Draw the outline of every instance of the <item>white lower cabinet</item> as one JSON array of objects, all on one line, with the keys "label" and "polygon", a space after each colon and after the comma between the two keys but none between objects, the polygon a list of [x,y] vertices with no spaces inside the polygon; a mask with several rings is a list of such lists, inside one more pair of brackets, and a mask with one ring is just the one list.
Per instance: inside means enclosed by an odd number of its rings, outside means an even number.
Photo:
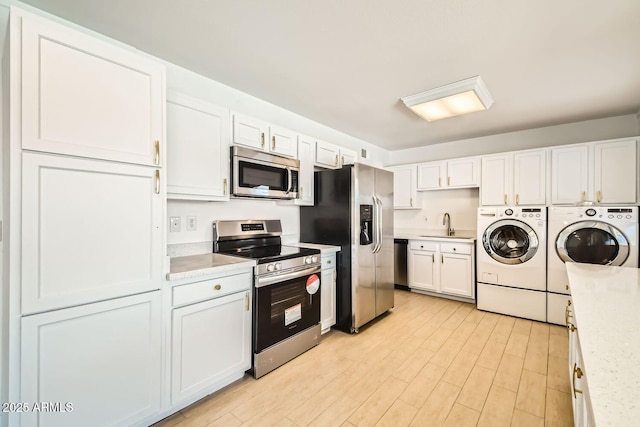
[{"label": "white lower cabinet", "polygon": [[199,398],[224,386],[243,375],[251,365],[251,289],[252,273],[247,272],[240,274],[229,275],[173,287],[173,306],[171,318],[171,404],[175,405],[194,397]]},{"label": "white lower cabinet", "polygon": [[475,268],[474,243],[441,241],[435,240],[409,240],[408,274],[409,278],[409,288],[468,300],[475,300]]},{"label": "white lower cabinet", "polygon": [[[21,414],[20,426],[100,426],[133,425],[154,415],[159,411],[161,398],[161,313],[160,290],[137,295],[22,317],[21,325],[21,401],[31,404],[30,412]],[[40,402],[56,405],[54,410],[36,411],[34,405]]]},{"label": "white lower cabinet", "polygon": [[329,254],[323,254],[321,260],[322,265],[321,276],[321,324],[322,334],[327,333],[336,322],[336,284],[337,278],[336,255],[334,252]]},{"label": "white lower cabinet", "polygon": [[570,383],[574,422],[574,426],[579,427],[591,427],[595,425],[593,418],[590,397],[587,382],[586,371],[583,364],[578,329],[573,318],[571,305],[566,306],[567,320],[566,324],[569,330],[569,367]]}]

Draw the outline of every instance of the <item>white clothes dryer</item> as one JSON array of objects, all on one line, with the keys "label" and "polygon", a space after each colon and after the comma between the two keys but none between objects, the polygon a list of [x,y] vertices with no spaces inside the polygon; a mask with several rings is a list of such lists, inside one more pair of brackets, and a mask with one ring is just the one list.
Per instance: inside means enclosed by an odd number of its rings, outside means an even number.
[{"label": "white clothes dryer", "polygon": [[565,266],[565,262],[575,262],[619,266],[638,267],[638,246],[639,242],[638,231],[638,207],[567,206],[549,207],[549,229],[547,274],[548,292],[548,322],[565,325],[564,316],[569,294],[568,279]]},{"label": "white clothes dryer", "polygon": [[546,207],[532,207],[515,206],[511,207],[482,207],[478,208],[477,263],[477,303],[478,309],[541,321],[546,321],[546,260],[547,244],[546,240],[547,222]]}]

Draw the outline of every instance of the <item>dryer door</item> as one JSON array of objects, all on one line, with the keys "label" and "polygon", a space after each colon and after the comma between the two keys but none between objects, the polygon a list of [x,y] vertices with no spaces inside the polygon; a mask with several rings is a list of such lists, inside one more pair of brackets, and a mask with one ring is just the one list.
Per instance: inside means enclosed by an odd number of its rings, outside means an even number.
[{"label": "dryer door", "polygon": [[506,219],[497,221],[490,225],[485,231],[482,237],[483,246],[485,251],[495,260],[504,264],[519,264],[524,263],[531,259],[537,252],[539,245],[539,240],[535,230],[522,221],[510,219]]},{"label": "dryer door", "polygon": [[575,262],[619,266],[625,262],[629,254],[629,242],[622,232],[614,226],[600,221],[582,221],[568,226],[560,232],[556,241],[556,249],[559,257],[565,262]]}]

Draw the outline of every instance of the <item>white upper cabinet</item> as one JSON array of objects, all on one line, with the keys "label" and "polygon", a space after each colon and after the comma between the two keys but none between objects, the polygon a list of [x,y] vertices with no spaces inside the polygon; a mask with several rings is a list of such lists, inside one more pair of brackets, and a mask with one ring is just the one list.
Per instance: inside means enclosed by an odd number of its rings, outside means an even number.
[{"label": "white upper cabinet", "polygon": [[637,139],[622,139],[620,140],[606,141],[557,147],[551,150],[551,203],[559,205],[566,204],[574,204],[581,201],[591,201],[603,204],[637,204]]},{"label": "white upper cabinet", "polygon": [[394,190],[393,194],[394,200],[394,209],[421,209],[417,202],[416,179],[417,166],[414,164],[408,164],[410,165],[405,165],[389,167],[386,169],[394,173]]},{"label": "white upper cabinet", "polygon": [[498,154],[500,155],[486,156],[482,157],[481,162],[481,170],[480,205],[504,205],[508,204],[508,197],[511,193],[511,178],[512,174],[511,169],[511,158],[509,154]]},{"label": "white upper cabinet", "polygon": [[417,190],[425,190],[438,189],[442,188],[442,178],[444,175],[446,183],[446,163],[441,161],[434,162],[421,163],[417,165]]},{"label": "white upper cabinet", "polygon": [[594,194],[596,202],[606,204],[635,204],[637,193],[637,153],[636,140],[625,140],[614,142],[603,142],[594,144]]},{"label": "white upper cabinet", "polygon": [[344,148],[340,148],[340,165],[342,166],[347,165],[351,165],[357,162],[358,158],[358,156],[357,151]]},{"label": "white upper cabinet", "polygon": [[268,150],[267,139],[268,141],[268,125],[266,122],[253,118],[234,113],[233,116],[233,143],[242,145],[261,150]]},{"label": "white upper cabinet", "polygon": [[163,99],[164,71],[160,65],[135,53],[61,25],[21,11],[21,40],[12,40],[13,46],[21,52],[22,148],[26,149],[155,166],[161,166],[163,126]]},{"label": "white upper cabinet", "polygon": [[587,200],[587,196],[590,192],[589,183],[589,147],[585,144],[572,146],[555,148],[551,149],[551,204],[573,204],[577,202]]},{"label": "white upper cabinet", "polygon": [[167,127],[168,177],[167,190],[169,199],[183,199],[217,201],[229,200],[229,161],[230,129],[229,110],[212,104],[177,93],[169,93],[167,100]]},{"label": "white upper cabinet", "polygon": [[417,190],[428,190],[454,188],[459,188],[478,187],[479,183],[479,175],[480,163],[478,158],[475,157],[422,163],[418,164],[418,177]]},{"label": "white upper cabinet", "polygon": [[316,141],[315,152],[315,165],[326,168],[336,169],[341,167],[340,162],[340,147],[336,145],[327,142],[321,141]]},{"label": "white upper cabinet", "polygon": [[482,205],[488,206],[495,205],[544,205],[546,201],[546,150],[527,150],[482,157],[481,186],[480,196]]},{"label": "white upper cabinet", "polygon": [[270,126],[270,145],[269,150],[273,153],[290,157],[297,157],[297,134],[290,130],[274,126]]},{"label": "white upper cabinet", "polygon": [[313,206],[314,202],[314,156],[316,140],[310,137],[303,135],[298,135],[297,150],[297,158],[300,162],[300,171],[298,179],[299,187],[299,198],[292,200],[278,201],[278,204],[291,204],[303,206]]},{"label": "white upper cabinet", "polygon": [[513,191],[512,200],[517,205],[544,205],[546,202],[546,150],[533,150],[531,151],[520,151],[513,153]]},{"label": "white upper cabinet", "polygon": [[297,153],[297,136],[295,132],[279,127],[270,125],[266,122],[261,120],[235,113],[233,115],[233,143],[250,147],[259,150],[271,152],[275,154],[291,157],[296,157]]}]

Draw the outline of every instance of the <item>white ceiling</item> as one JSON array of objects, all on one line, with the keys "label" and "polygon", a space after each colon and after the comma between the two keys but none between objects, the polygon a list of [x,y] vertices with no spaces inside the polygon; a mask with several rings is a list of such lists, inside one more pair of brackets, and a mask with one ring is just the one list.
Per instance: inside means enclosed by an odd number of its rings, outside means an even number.
[{"label": "white ceiling", "polygon": [[[27,3],[121,41],[345,133],[391,150],[552,125],[640,112],[640,0],[482,0],[324,0],[320,1],[262,0],[24,0]],[[489,111],[428,123],[403,106],[400,97],[480,74],[496,101]]]}]

